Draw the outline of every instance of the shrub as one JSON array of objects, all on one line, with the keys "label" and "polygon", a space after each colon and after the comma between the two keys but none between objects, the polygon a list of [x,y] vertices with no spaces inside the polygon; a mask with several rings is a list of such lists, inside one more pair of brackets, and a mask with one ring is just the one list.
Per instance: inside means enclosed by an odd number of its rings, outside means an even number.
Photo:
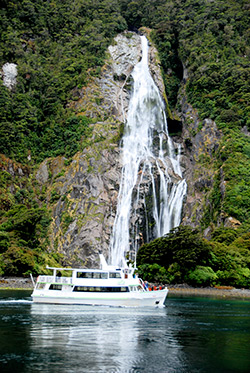
[{"label": "shrub", "polygon": [[146,280],[150,282],[157,283],[165,283],[169,282],[167,271],[165,268],[155,263],[153,264],[144,264],[140,266],[138,266],[138,275],[144,279],[142,280]]},{"label": "shrub", "polygon": [[239,287],[245,287],[249,288],[250,286],[250,269],[248,268],[244,268],[240,267],[234,270],[217,271],[216,273],[217,277],[217,282],[221,285],[229,285]]},{"label": "shrub", "polygon": [[195,286],[207,286],[215,284],[216,279],[217,281],[217,276],[211,267],[197,266],[194,271],[190,271],[187,276],[187,282]]}]

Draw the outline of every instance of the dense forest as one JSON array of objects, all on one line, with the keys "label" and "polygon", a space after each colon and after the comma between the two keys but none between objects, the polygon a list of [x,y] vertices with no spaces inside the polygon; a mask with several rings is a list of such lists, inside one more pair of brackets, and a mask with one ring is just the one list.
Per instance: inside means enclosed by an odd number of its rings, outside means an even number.
[{"label": "dense forest", "polygon": [[[201,120],[207,118],[213,119],[223,135],[213,161],[206,157],[196,160],[204,166],[215,170],[213,188],[204,192],[209,193],[209,203],[198,228],[179,227],[166,236],[141,247],[138,254],[139,270],[151,281],[174,282],[186,282],[196,285],[220,284],[250,287],[250,277],[250,95],[250,37],[249,18],[250,6],[248,0],[133,0],[34,0],[7,1],[1,0],[0,21],[0,67],[7,63],[16,63],[18,72],[17,83],[11,90],[0,81],[0,274],[11,275],[22,275],[41,271],[45,263],[58,263],[61,259],[60,254],[47,252],[49,227],[51,219],[50,206],[57,197],[55,193],[49,202],[45,199],[46,190],[41,193],[32,174],[39,163],[48,158],[63,155],[66,163],[71,161],[72,156],[85,147],[91,134],[90,124],[99,119],[77,114],[72,103],[79,99],[81,90],[93,76],[98,76],[104,63],[107,49],[115,35],[126,30],[138,31],[142,26],[151,29],[150,38],[158,49],[169,107],[172,115],[176,116],[180,110],[178,95],[184,86],[188,101],[197,111]],[[223,213],[236,219],[238,223],[237,229],[218,227],[218,215]],[[202,233],[209,226],[213,228],[210,240],[204,239]],[[226,184],[223,199],[220,190],[221,173]],[[184,69],[187,77],[183,80]]]}]

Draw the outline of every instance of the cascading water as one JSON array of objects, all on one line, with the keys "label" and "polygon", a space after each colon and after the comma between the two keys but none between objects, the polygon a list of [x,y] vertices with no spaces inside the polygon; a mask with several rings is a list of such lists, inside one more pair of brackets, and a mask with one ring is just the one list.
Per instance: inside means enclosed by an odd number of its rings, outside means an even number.
[{"label": "cascading water", "polygon": [[146,37],[142,35],[141,39],[142,47],[142,59],[135,67],[132,73],[134,82],[133,93],[129,105],[122,147],[123,155],[123,164],[117,210],[110,243],[110,263],[117,266],[123,262],[126,252],[132,249],[136,251],[142,233],[139,230],[139,224],[132,224],[134,230],[130,232],[131,219],[136,221],[137,210],[144,194],[143,205],[139,207],[145,209],[144,232],[146,240],[162,236],[180,224],[183,199],[186,193],[186,181],[182,178],[179,160],[180,154],[180,146],[177,155],[172,141],[168,134],[164,105],[158,89],[151,76],[148,65],[148,43]]}]

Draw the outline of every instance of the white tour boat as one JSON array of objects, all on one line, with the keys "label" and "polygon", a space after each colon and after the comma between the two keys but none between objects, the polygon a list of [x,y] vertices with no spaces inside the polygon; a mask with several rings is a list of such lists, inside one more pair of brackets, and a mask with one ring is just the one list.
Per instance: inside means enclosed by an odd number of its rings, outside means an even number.
[{"label": "white tour boat", "polygon": [[[135,274],[135,268],[131,267],[118,268],[107,265],[104,256],[100,253],[101,269],[84,269],[66,268],[46,267],[54,271],[52,276],[44,275],[40,275],[37,279],[32,295],[33,301],[37,303],[68,304],[100,305],[111,306],[128,306],[132,307],[147,306],[156,306],[163,307],[168,293],[167,287],[163,288],[152,290]],[[70,274],[67,276],[61,276],[61,272]]]}]

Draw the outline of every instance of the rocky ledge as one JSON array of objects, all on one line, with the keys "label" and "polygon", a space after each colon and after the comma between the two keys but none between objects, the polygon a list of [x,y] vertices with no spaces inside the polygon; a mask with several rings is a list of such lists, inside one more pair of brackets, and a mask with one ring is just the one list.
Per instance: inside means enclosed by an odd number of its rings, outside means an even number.
[{"label": "rocky ledge", "polygon": [[213,298],[215,297],[220,298],[246,298],[250,299],[250,290],[248,289],[238,289],[233,287],[227,286],[210,287],[200,288],[196,288],[186,285],[180,284],[182,285],[168,285],[169,293],[169,295],[174,295],[191,297],[195,296],[199,296],[198,297],[202,296]]},{"label": "rocky ledge", "polygon": [[10,277],[7,277],[7,276],[5,277],[0,277],[0,289],[21,289],[26,290],[33,289],[33,287],[32,282],[30,278]]}]

